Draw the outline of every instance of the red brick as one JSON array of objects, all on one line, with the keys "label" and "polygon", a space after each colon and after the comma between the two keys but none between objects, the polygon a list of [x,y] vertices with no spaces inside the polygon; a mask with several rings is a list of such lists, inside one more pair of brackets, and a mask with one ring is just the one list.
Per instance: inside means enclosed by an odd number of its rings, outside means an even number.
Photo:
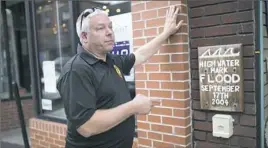
[{"label": "red brick", "polygon": [[150,19],[158,17],[157,16],[157,10],[151,10],[147,11],[143,11],[142,14],[142,20]]},{"label": "red brick", "polygon": [[147,80],[147,73],[135,73],[135,79],[138,80]]},{"label": "red brick", "polygon": [[158,133],[150,132],[148,132],[148,137],[149,139],[162,140],[162,135]]},{"label": "red brick", "polygon": [[172,133],[172,127],[170,126],[161,125],[157,124],[151,124],[151,128],[153,132],[154,131],[166,133]]},{"label": "red brick", "polygon": [[45,139],[43,136],[35,134],[35,138],[41,141]]},{"label": "red brick", "polygon": [[145,44],[145,39],[134,39],[134,46],[141,46]]},{"label": "red brick", "polygon": [[188,61],[188,54],[173,54],[171,57],[171,61],[174,62],[181,62]]},{"label": "red brick", "polygon": [[40,141],[40,145],[43,146],[48,146],[50,144],[46,141]]},{"label": "red brick", "polygon": [[190,106],[190,100],[162,100],[162,106],[168,107],[179,108],[186,108]]},{"label": "red brick", "polygon": [[140,138],[138,140],[139,144],[148,146],[152,146],[152,141],[148,139]]},{"label": "red brick", "polygon": [[144,122],[139,122],[138,120],[137,124],[139,129],[148,129],[146,130],[150,129],[150,125],[149,124]]},{"label": "red brick", "polygon": [[170,37],[170,41],[171,45],[173,43],[187,43],[188,41],[188,36],[186,35],[174,35]]},{"label": "red brick", "polygon": [[66,136],[65,138],[65,136],[60,136],[60,140],[63,141],[65,141]]},{"label": "red brick", "polygon": [[144,21],[137,21],[132,23],[133,25],[133,30],[139,29],[143,29],[145,26],[145,25]]},{"label": "red brick", "polygon": [[188,80],[189,78],[189,73],[187,72],[183,73],[172,73],[172,80]]},{"label": "red brick", "polygon": [[149,1],[151,2],[146,2],[146,9],[150,9],[157,8],[161,7],[168,6],[168,1]]},{"label": "red brick", "polygon": [[155,64],[146,64],[145,67],[145,71],[148,72],[155,71],[159,71],[159,65]]},{"label": "red brick", "polygon": [[148,121],[152,122],[161,123],[161,117],[159,116],[152,115],[148,115]]},{"label": "red brick", "polygon": [[142,37],[143,35],[143,30],[135,30],[134,32],[133,30],[133,34],[134,38],[138,37]]},{"label": "red brick", "polygon": [[186,117],[190,116],[190,109],[189,108],[187,109],[174,109],[173,112],[173,116],[178,117]]},{"label": "red brick", "polygon": [[181,5],[183,3],[180,1],[170,1],[170,5]]},{"label": "red brick", "polygon": [[146,87],[149,88],[160,88],[160,83],[156,81],[147,81],[146,83]]},{"label": "red brick", "polygon": [[49,133],[49,137],[50,137],[56,140],[59,139],[59,135],[51,133]]},{"label": "red brick", "polygon": [[49,142],[50,143],[54,143],[54,139],[50,137],[45,137],[45,141]]},{"label": "red brick", "polygon": [[137,120],[143,121],[147,121],[147,116],[145,115],[137,115]]},{"label": "red brick", "polygon": [[34,144],[39,144],[40,142],[40,140],[34,138],[30,138],[31,142]]},{"label": "red brick", "polygon": [[189,135],[191,132],[191,126],[189,126],[185,128],[181,127],[175,127],[175,131],[176,135]]},{"label": "red brick", "polygon": [[156,19],[147,20],[146,23],[146,27],[157,27],[164,26],[165,20],[165,18],[154,18]]},{"label": "red brick", "polygon": [[166,117],[162,117],[162,121],[165,125],[166,124],[178,126],[186,126],[190,124],[190,117],[185,119],[178,118]]},{"label": "red brick", "polygon": [[143,137],[141,138],[147,138],[147,132],[139,130],[137,132],[139,138]]},{"label": "red brick", "polygon": [[170,62],[170,56],[168,55],[155,55],[151,57],[148,61],[150,63],[159,63]]},{"label": "red brick", "polygon": [[175,146],[173,144],[162,142],[157,141],[153,141],[153,146],[156,148],[172,148]]},{"label": "red brick", "polygon": [[154,90],[150,90],[150,96],[153,97],[169,98],[171,98],[172,92],[170,91]]},{"label": "red brick", "polygon": [[145,9],[145,3],[142,3],[138,4],[132,5],[131,10],[132,8],[132,12],[136,12],[141,11]]},{"label": "red brick", "polygon": [[150,73],[149,76],[149,80],[171,80],[171,78],[170,73]]},{"label": "red brick", "polygon": [[132,21],[136,21],[141,19],[141,13],[132,13]]},{"label": "red brick", "polygon": [[159,52],[162,53],[173,53],[184,52],[188,51],[188,45],[186,44],[182,44],[180,45],[169,45],[163,46],[161,47]]},{"label": "red brick", "polygon": [[179,64],[160,64],[160,70],[163,71],[179,71],[188,70],[189,66],[189,64],[187,63],[181,63]]},{"label": "red brick", "polygon": [[165,17],[166,15],[166,11],[169,9],[167,8],[160,8],[162,9],[158,9],[158,17]]},{"label": "red brick", "polygon": [[174,89],[179,90],[188,89],[189,87],[189,82],[161,82],[161,88],[164,89]]},{"label": "red brick", "polygon": [[152,114],[164,115],[168,115],[171,116],[172,114],[172,109],[167,108],[153,107],[151,111]]},{"label": "red brick", "polygon": [[59,145],[51,144],[50,143],[50,148],[61,148]]},{"label": "red brick", "polygon": [[152,28],[148,29],[145,29],[144,31],[144,35],[147,36],[156,36],[157,34],[157,28]]},{"label": "red brick", "polygon": [[145,88],[145,82],[143,81],[136,81],[135,83],[135,87],[138,88]]},{"label": "red brick", "polygon": [[174,136],[170,135],[163,135],[163,141],[174,143],[186,145],[190,142],[190,136],[186,137],[188,138]]},{"label": "red brick", "polygon": [[139,65],[135,67],[135,71],[138,72],[144,72],[144,67],[146,66],[142,65]]},{"label": "red brick", "polygon": [[55,144],[63,146],[64,144],[65,146],[65,141],[57,140],[55,140]]},{"label": "red brick", "polygon": [[173,91],[173,98],[176,99],[185,99],[189,98],[189,91]]}]

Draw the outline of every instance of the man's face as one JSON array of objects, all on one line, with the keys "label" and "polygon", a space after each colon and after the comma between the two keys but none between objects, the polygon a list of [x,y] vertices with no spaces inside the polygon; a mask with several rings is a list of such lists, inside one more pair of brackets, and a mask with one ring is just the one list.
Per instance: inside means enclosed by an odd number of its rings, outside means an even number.
[{"label": "man's face", "polygon": [[91,48],[97,48],[93,50],[96,50],[106,53],[111,51],[113,49],[114,41],[114,33],[112,29],[112,23],[107,15],[103,14],[99,14],[92,16],[90,20],[90,30],[88,34],[88,38],[89,46],[93,47]]}]

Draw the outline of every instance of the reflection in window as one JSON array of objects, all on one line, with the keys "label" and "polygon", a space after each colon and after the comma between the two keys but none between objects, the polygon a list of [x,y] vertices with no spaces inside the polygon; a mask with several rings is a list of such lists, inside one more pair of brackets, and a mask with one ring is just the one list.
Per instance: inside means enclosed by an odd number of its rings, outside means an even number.
[{"label": "reflection in window", "polygon": [[[0,55],[0,95],[1,93],[0,98],[9,98],[9,87],[8,78],[7,65],[8,67],[7,62],[6,53],[6,49],[2,48],[4,47],[4,38],[1,38],[1,42]],[[2,27],[1,28],[1,35],[5,33],[4,32],[3,27]],[[0,19],[1,19],[0,23],[1,21],[1,26],[2,26],[3,26],[2,23],[3,22],[2,19],[2,13]],[[8,11],[5,12],[8,14]]]},{"label": "reflection in window", "polygon": [[[25,14],[24,10],[25,10],[24,2],[13,3],[11,2],[6,2],[7,5],[6,14],[7,21],[6,21],[8,29],[8,40],[10,56],[10,63],[7,63],[7,58],[6,49],[0,48],[0,99],[7,99],[11,97],[9,97],[8,78],[9,77],[18,84],[20,96],[23,97],[31,98],[31,79],[29,63],[29,55],[27,45],[27,36],[26,27]],[[7,69],[8,64],[11,68],[11,75],[8,74]],[[1,47],[3,47],[4,41],[4,36],[1,40]],[[3,27],[1,27],[1,34],[3,34]]]},{"label": "reflection in window", "polygon": [[36,3],[36,19],[37,35],[38,47],[39,59],[41,70],[40,70],[42,89],[42,106],[44,110],[55,112],[62,109],[62,102],[59,94],[56,88],[56,81],[59,76],[64,65],[73,55],[73,49],[71,49],[71,38],[69,21],[70,17],[69,6],[68,1],[40,1]]}]

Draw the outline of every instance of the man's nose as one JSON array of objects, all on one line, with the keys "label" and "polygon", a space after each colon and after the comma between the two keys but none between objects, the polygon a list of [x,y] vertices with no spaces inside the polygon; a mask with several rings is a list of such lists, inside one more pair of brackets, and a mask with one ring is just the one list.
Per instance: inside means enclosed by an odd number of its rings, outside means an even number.
[{"label": "man's nose", "polygon": [[106,35],[112,35],[113,31],[112,29],[108,27],[106,30]]}]

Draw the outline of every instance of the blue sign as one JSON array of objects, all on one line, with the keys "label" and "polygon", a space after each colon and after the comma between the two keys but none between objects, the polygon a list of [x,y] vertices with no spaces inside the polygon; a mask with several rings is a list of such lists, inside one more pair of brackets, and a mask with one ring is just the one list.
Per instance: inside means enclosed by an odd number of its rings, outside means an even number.
[{"label": "blue sign", "polygon": [[118,41],[120,42],[115,42],[113,49],[111,52],[113,53],[111,54],[124,55],[128,55],[130,52],[130,45],[129,41]]}]

